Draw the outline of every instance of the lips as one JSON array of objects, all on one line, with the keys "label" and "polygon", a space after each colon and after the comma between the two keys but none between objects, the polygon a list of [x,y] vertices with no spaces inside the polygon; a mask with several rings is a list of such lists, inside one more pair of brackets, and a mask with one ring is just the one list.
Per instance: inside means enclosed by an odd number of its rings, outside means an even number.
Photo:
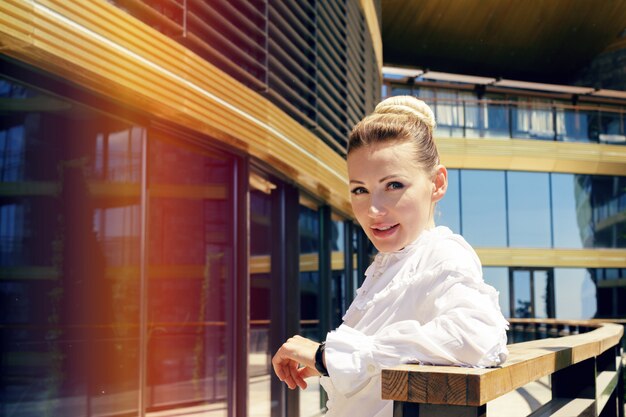
[{"label": "lips", "polygon": [[397,231],[399,224],[395,224],[391,225],[379,225],[371,226],[372,234],[377,238],[384,238],[388,237],[392,235]]}]

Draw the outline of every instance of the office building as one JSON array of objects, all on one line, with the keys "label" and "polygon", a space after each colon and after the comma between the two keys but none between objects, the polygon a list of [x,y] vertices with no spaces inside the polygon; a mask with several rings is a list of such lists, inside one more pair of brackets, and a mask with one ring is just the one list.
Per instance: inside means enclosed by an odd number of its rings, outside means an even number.
[{"label": "office building", "polygon": [[336,2],[306,1],[97,0],[73,1],[6,0],[0,4],[0,86],[2,125],[0,132],[0,277],[1,313],[0,414],[7,416],[129,416],[134,415],[273,416],[318,415],[322,402],[316,386],[299,396],[270,375],[270,355],[287,337],[300,332],[319,340],[340,318],[367,257],[357,255],[364,244],[351,220],[344,157],[348,130],[379,101],[382,63],[379,2],[352,0]]}]

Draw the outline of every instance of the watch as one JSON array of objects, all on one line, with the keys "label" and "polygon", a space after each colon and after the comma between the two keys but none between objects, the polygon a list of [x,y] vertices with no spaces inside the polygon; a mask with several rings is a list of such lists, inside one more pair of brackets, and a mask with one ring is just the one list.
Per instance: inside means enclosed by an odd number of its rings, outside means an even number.
[{"label": "watch", "polygon": [[319,346],[315,354],[315,367],[318,372],[323,376],[329,376],[328,371],[325,365],[324,364],[323,360],[325,348],[325,342],[322,342]]}]

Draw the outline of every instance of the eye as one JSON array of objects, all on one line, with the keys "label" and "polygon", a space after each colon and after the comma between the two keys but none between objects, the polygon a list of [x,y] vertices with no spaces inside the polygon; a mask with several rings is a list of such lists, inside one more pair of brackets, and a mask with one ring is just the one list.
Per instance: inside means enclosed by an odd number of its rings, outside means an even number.
[{"label": "eye", "polygon": [[404,188],[404,184],[403,184],[400,182],[396,181],[392,181],[387,184],[387,189],[391,190],[395,190]]},{"label": "eye", "polygon": [[351,192],[352,194],[357,195],[363,194],[367,193],[367,190],[363,187],[355,187]]}]

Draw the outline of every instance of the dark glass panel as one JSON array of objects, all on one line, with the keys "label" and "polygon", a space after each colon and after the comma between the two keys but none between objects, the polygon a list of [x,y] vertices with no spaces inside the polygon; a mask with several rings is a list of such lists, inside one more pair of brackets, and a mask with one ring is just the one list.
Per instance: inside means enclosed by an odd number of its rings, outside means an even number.
[{"label": "dark glass panel", "polygon": [[0,114],[0,308],[0,414],[10,416],[137,415],[139,387],[139,254],[141,215],[140,202],[141,151],[145,130],[86,108],[0,78],[0,95],[7,103]]},{"label": "dark glass panel", "polygon": [[250,415],[271,416],[271,360],[270,343],[269,343],[272,309],[281,307],[272,302],[271,263],[272,231],[272,192],[276,187],[260,174],[252,173],[250,177],[250,243],[251,247],[250,280],[250,335],[248,365],[249,375]]},{"label": "dark glass panel", "polygon": [[300,208],[299,222],[300,240],[300,252],[303,254],[318,253],[319,249],[319,217],[318,212],[310,208],[301,205]]},{"label": "dark glass panel", "polygon": [[234,160],[225,154],[176,142],[154,131],[149,144],[148,166],[150,198],[149,202],[148,243],[148,309],[147,406],[149,410],[179,408],[185,405],[211,405],[217,408],[226,408],[228,389],[233,377],[229,366],[234,350],[229,343],[233,327],[229,312],[231,306],[233,279]]},{"label": "dark glass panel", "polygon": [[626,144],[626,134],[624,124],[624,114],[619,112],[614,112],[602,110],[600,113],[599,123],[600,125],[598,129],[599,132],[598,137],[599,142],[609,144],[622,145]]},{"label": "dark glass panel", "polygon": [[591,110],[567,109],[556,109],[557,127],[557,139],[564,141],[593,142],[598,142],[598,112]]}]

